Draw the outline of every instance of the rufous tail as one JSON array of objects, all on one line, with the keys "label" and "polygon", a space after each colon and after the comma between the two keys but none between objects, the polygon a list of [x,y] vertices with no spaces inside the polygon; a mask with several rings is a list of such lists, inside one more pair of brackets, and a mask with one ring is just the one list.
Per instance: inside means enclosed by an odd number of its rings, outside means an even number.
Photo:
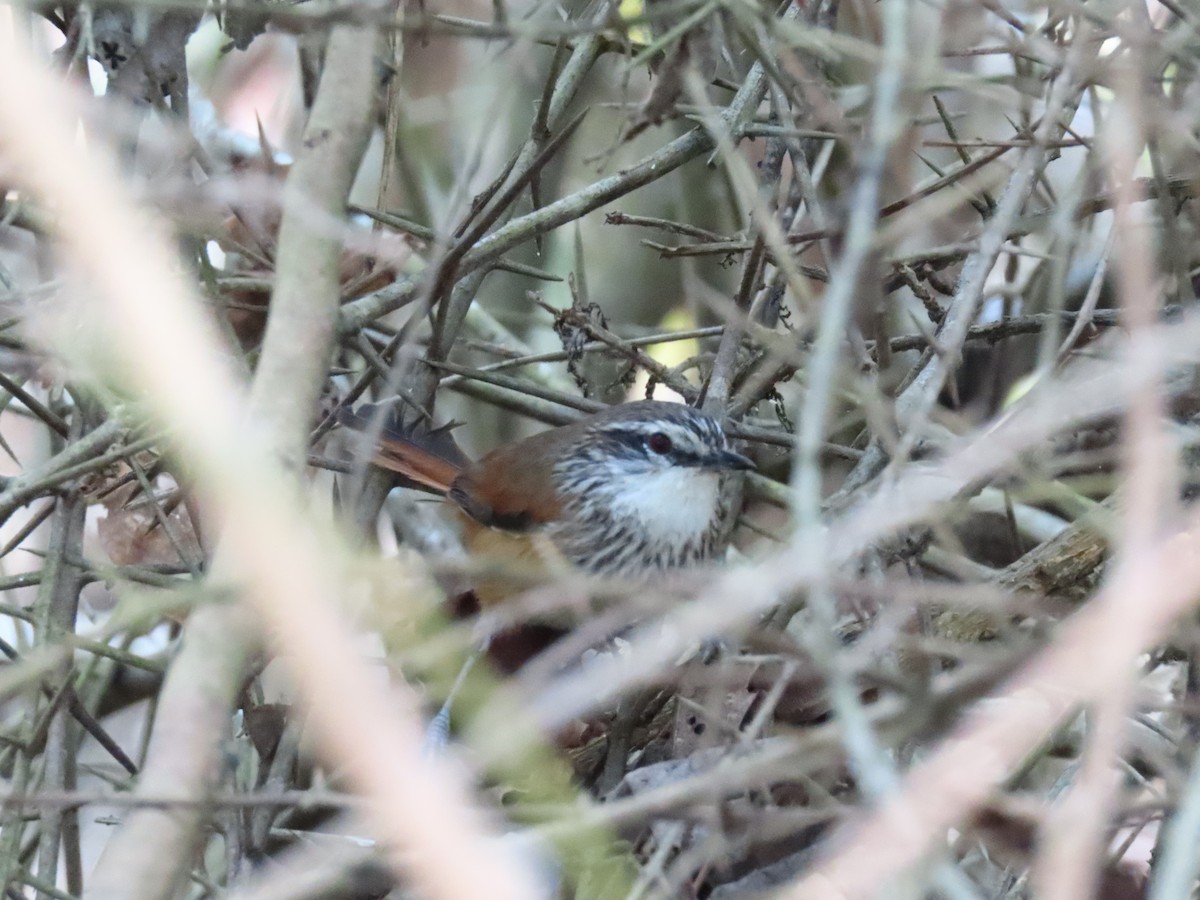
[{"label": "rufous tail", "polygon": [[414,416],[411,421],[405,419],[399,402],[389,404],[364,404],[355,409],[345,408],[339,412],[339,423],[360,432],[369,432],[379,416],[381,429],[372,460],[372,464],[400,475],[402,485],[441,494],[447,493],[455,478],[470,462],[449,433],[452,425],[434,427],[422,418]]}]

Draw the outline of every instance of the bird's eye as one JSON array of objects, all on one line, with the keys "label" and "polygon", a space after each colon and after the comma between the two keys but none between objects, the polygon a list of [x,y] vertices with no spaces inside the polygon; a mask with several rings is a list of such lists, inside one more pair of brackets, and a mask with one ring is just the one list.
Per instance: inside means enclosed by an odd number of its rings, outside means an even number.
[{"label": "bird's eye", "polygon": [[647,445],[653,452],[664,455],[672,451],[673,445],[671,440],[665,433],[657,432],[650,435],[647,440]]}]

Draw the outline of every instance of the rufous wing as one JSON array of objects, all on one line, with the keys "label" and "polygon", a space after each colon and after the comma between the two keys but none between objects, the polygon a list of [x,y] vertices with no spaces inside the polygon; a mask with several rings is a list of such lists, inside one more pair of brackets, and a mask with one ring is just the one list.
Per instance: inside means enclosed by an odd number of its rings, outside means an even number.
[{"label": "rufous wing", "polygon": [[377,426],[380,431],[372,463],[401,476],[401,484],[445,495],[475,521],[490,528],[516,532],[532,531],[562,515],[561,501],[554,486],[553,464],[568,428],[543,432],[490,453],[478,462],[472,464],[450,436],[450,426],[432,427],[423,419],[406,420],[396,404],[381,410],[378,405],[364,404],[353,410],[344,409],[338,419],[345,426],[366,432]]},{"label": "rufous wing", "polygon": [[553,467],[559,449],[555,431],[542,433],[494,451],[466,469],[456,480],[448,496],[473,518],[485,525],[503,530],[523,532],[535,529],[562,516],[562,503],[555,486]]}]

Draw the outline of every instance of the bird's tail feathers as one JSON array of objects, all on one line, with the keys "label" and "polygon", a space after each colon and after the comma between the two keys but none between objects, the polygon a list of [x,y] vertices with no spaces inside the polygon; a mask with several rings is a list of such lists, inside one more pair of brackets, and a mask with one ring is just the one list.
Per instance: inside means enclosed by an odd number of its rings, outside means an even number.
[{"label": "bird's tail feathers", "polygon": [[415,415],[406,419],[401,403],[395,402],[387,404],[363,404],[355,409],[343,408],[338,415],[339,423],[354,430],[369,433],[376,427],[380,428],[372,463],[400,476],[402,485],[441,494],[447,493],[458,474],[469,464],[469,460],[454,440],[450,432],[456,423],[433,427],[424,416]]}]

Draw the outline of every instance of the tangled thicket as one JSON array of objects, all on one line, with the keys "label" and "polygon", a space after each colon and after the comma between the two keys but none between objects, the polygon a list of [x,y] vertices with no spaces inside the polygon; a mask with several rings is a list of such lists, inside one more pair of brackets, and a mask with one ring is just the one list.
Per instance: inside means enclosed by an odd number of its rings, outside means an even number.
[{"label": "tangled thicket", "polygon": [[[1192,508],[1200,420],[1197,220],[1200,12],[1167,0],[1141,2],[624,0],[559,3],[201,2],[76,5],[45,1],[4,9],[0,53],[0,466],[0,652],[0,871],[4,897],[740,897],[773,891],[785,897],[1190,898],[1200,870],[1200,636],[1191,602],[1200,591],[1200,519]],[[398,396],[479,451],[627,398],[676,397],[723,417],[753,460],[727,564],[644,592],[565,579],[536,583],[504,609],[471,618],[448,602],[478,573],[438,508],[392,486],[336,424],[341,409]],[[555,607],[571,607],[577,627],[542,653],[540,626]]]}]

